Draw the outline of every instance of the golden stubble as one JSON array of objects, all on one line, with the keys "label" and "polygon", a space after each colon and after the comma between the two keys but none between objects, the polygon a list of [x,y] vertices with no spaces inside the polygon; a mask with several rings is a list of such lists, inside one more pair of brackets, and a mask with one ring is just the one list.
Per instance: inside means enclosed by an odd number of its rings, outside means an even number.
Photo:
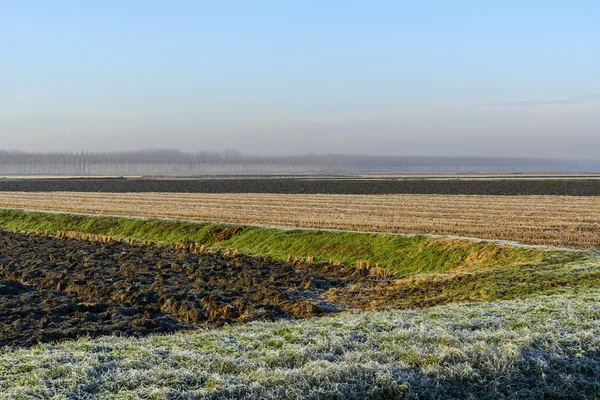
[{"label": "golden stubble", "polygon": [[315,195],[293,194],[208,194],[160,193],[0,192],[0,207],[39,210],[127,216],[153,217],[287,227],[331,229],[408,234],[435,234],[515,241],[535,245],[548,245],[587,249],[600,248],[600,197],[550,196],[490,196],[468,195],[339,195],[331,194]]}]

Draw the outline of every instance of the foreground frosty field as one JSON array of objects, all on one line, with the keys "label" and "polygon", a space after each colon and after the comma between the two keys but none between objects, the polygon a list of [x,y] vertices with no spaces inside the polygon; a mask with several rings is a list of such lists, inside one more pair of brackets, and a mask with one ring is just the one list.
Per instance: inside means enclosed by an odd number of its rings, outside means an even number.
[{"label": "foreground frosty field", "polygon": [[423,310],[365,313],[289,322],[259,322],[192,333],[151,336],[140,339],[109,337],[13,350],[0,350],[0,399],[212,399],[243,398],[306,399],[415,398],[520,398],[524,399],[561,398],[586,399],[600,395],[600,290],[585,289],[552,296],[542,296],[526,300],[442,306]]}]

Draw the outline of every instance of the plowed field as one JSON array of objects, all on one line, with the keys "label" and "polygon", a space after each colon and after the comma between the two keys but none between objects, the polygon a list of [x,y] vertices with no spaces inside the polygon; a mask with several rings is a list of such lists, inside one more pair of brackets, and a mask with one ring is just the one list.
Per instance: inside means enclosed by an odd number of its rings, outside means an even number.
[{"label": "plowed field", "polygon": [[[355,285],[369,287],[381,282],[352,267],[282,264],[242,255],[200,254],[152,246],[133,246],[122,244],[111,244],[2,232],[0,236],[0,345],[24,345],[67,338],[113,334],[141,336],[146,334],[256,320],[272,320],[282,318],[303,318],[343,311],[344,293],[338,294],[339,304],[329,302],[326,292]],[[366,295],[363,306],[370,301]]]},{"label": "plowed field", "polygon": [[468,195],[553,195],[576,196],[600,196],[600,179],[530,179],[526,178],[512,179],[440,179],[322,179],[299,178],[201,179],[174,179],[106,178],[88,179],[84,178],[42,179],[31,178],[29,179],[0,179],[0,191],[34,191],[102,192],[119,193],[135,192],[202,193],[267,193],[290,194],[441,194]]}]

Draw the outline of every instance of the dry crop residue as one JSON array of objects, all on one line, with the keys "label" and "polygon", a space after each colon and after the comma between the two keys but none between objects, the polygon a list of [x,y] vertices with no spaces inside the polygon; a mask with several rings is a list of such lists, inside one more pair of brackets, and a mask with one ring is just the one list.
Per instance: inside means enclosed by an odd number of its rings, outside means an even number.
[{"label": "dry crop residue", "polygon": [[363,195],[235,194],[157,193],[90,193],[62,192],[46,193],[0,192],[0,207],[98,214],[150,217],[160,217],[257,225],[362,231],[408,234],[433,234],[516,241],[533,245],[546,245],[586,249],[600,249],[600,197],[546,196],[407,195]]},{"label": "dry crop residue", "polygon": [[153,246],[134,246],[0,232],[0,346],[21,346],[67,338],[112,334],[141,336],[153,332],[166,332],[227,323],[284,318],[303,318],[340,312],[345,308],[327,300],[329,290],[341,291],[348,286],[374,286],[380,281],[355,268],[326,265],[289,265],[241,255],[198,254]]}]

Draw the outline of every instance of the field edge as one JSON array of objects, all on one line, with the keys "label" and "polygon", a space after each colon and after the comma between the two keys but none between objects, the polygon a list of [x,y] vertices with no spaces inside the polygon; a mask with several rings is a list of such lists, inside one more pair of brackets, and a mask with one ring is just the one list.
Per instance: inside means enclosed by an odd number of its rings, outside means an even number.
[{"label": "field edge", "polygon": [[290,262],[324,262],[365,267],[380,267],[400,275],[505,268],[533,264],[562,263],[582,257],[586,252],[528,246],[519,246],[491,241],[421,235],[406,235],[310,229],[295,229],[151,218],[104,216],[11,209],[0,209],[0,229],[18,232],[65,236],[69,234],[80,237],[93,239],[98,236],[110,237],[130,242],[136,241],[169,245],[193,245],[231,251],[239,251],[248,255]]}]

